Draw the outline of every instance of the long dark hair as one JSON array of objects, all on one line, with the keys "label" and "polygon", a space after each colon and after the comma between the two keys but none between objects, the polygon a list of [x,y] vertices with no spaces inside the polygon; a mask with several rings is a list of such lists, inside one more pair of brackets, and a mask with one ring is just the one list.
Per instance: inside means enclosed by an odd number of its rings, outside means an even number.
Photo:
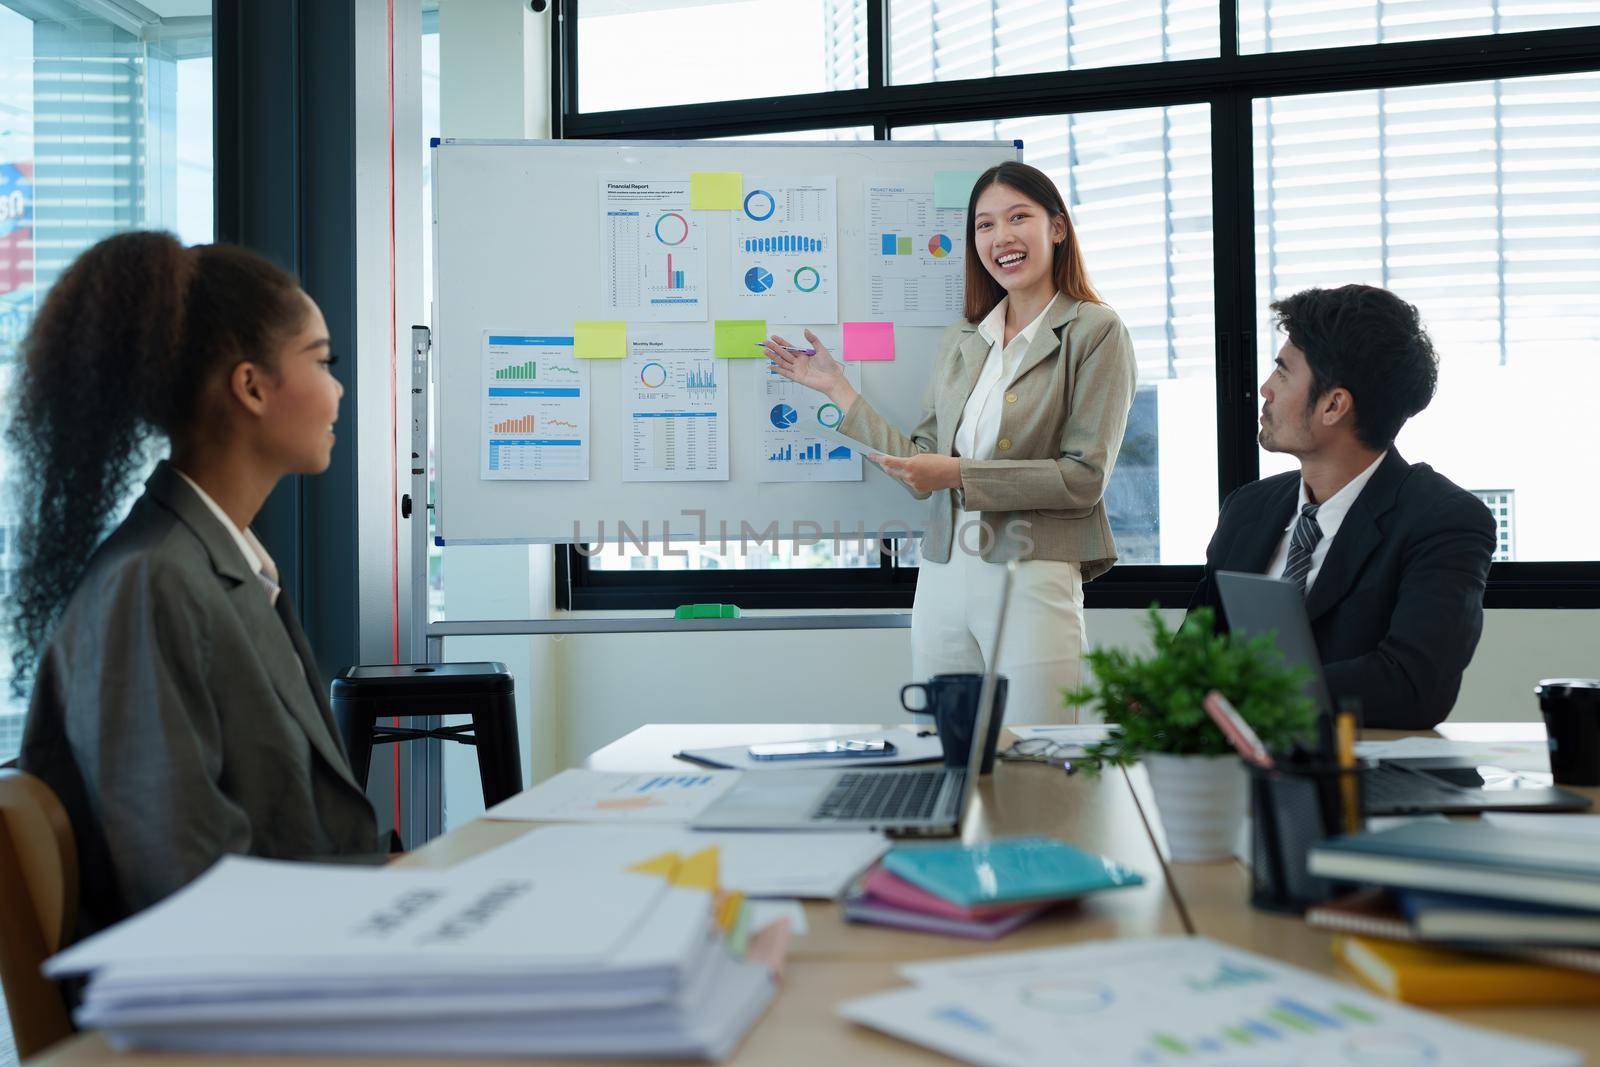
[{"label": "long dark hair", "polygon": [[1066,220],[1066,237],[1054,247],[1052,272],[1056,289],[1070,298],[1097,303],[1103,302],[1090,282],[1070,215],[1054,182],[1039,169],[1017,161],[1006,161],[988,169],[976,181],[970,195],[966,223],[965,290],[964,314],[967,320],[976,324],[984,319],[1006,293],[980,260],[975,245],[975,211],[979,196],[991,185],[1006,185],[1042,206],[1052,219],[1058,216]]},{"label": "long dark hair", "polygon": [[132,479],[146,464],[152,436],[181,437],[198,428],[202,394],[213,375],[246,359],[271,367],[273,352],[304,323],[306,309],[296,279],[253,252],[223,244],[186,248],[167,233],[131,232],[104,239],[81,254],[52,287],[22,344],[22,360],[7,435],[15,457],[15,490],[20,518],[15,547],[20,560],[10,607],[14,693],[23,696],[42,648],[116,510],[128,497]]}]

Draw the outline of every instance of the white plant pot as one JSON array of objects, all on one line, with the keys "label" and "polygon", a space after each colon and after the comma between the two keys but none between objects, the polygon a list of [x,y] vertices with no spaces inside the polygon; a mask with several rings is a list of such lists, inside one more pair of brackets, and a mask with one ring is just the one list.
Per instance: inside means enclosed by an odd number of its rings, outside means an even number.
[{"label": "white plant pot", "polygon": [[1212,756],[1187,756],[1153,753],[1143,757],[1173,862],[1204,862],[1231,858],[1243,824],[1248,802],[1248,779],[1242,762],[1236,755]]}]

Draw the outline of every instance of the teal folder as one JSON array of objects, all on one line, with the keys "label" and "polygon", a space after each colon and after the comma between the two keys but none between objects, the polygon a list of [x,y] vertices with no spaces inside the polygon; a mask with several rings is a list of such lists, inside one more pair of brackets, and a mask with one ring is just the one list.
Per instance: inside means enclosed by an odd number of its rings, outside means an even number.
[{"label": "teal folder", "polygon": [[1100,890],[1143,884],[1142,876],[1104,857],[1087,853],[1054,839],[1039,836],[996,840],[972,846],[948,845],[898,847],[890,851],[882,861],[885,868],[906,881],[961,906],[1064,899]]}]

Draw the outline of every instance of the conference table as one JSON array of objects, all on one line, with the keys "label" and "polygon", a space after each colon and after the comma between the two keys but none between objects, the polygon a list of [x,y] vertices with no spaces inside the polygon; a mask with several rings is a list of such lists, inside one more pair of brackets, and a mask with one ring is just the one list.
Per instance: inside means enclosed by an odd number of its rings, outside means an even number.
[{"label": "conference table", "polygon": [[[728,1062],[741,1065],[812,1063],[896,1065],[951,1062],[940,1055],[855,1025],[836,1016],[835,1006],[843,1000],[901,986],[896,967],[911,961],[1050,947],[1104,939],[1199,934],[1328,975],[1336,974],[1328,935],[1292,917],[1262,913],[1249,907],[1249,872],[1236,860],[1204,864],[1168,864],[1161,830],[1142,768],[1112,769],[1096,778],[1049,764],[997,761],[995,773],[983,782],[966,833],[968,839],[1027,833],[1057,837],[1141,872],[1147,880],[1137,887],[1099,894],[1048,914],[996,943],[980,942],[842,922],[834,902],[805,902],[806,933],[793,941],[778,997]],[[684,768],[671,754],[686,749],[822,737],[879,728],[872,724],[646,725],[594,753],[584,765],[594,770],[638,772]],[[1600,1064],[1600,1028],[1590,1007],[1447,1010],[1463,1022],[1574,1046]],[[408,854],[399,862],[412,866],[444,868],[527,833],[533,825],[477,819]],[[226,1057],[118,1054],[91,1032],[61,1043],[31,1062],[60,1067],[130,1067],[155,1062],[203,1065],[240,1062]],[[1520,725],[1440,728],[1455,739],[1512,739],[1543,727]],[[247,1062],[263,1067],[281,1064],[392,1065],[391,1058],[253,1057]],[[545,1064],[615,1062],[541,1060]]]}]

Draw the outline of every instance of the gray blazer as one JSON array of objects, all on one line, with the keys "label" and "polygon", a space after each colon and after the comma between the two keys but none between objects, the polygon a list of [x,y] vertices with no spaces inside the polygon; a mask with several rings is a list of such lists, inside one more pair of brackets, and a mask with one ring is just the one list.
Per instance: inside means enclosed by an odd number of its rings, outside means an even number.
[{"label": "gray blazer", "polygon": [[351,774],[313,656],[284,596],[275,611],[230,534],[180,476],[163,461],[126,519],[97,550],[66,608],[40,662],[24,733],[21,767],[45,780],[62,798],[79,844],[81,873],[80,932],[86,934],[145,908],[184,886],[227,852],[289,859],[377,852],[378,839],[373,809]]},{"label": "gray blazer", "polygon": [[[961,542],[970,550],[982,546],[984,560],[1039,559],[1078,562],[1087,581],[1112,567],[1117,555],[1102,497],[1116,461],[1137,384],[1137,368],[1129,333],[1111,308],[1057,295],[1023,357],[1005,399],[995,460],[961,459],[961,490],[938,490],[934,502],[921,548],[922,557],[941,563],[950,560],[957,507],[976,512],[993,536],[964,531]],[[956,429],[991,348],[974,323],[962,322],[947,329],[940,342],[933,375],[923,401],[924,417],[908,437],[887,421],[862,397],[853,402],[838,431],[880,452],[903,457],[927,452],[952,456]]]}]

